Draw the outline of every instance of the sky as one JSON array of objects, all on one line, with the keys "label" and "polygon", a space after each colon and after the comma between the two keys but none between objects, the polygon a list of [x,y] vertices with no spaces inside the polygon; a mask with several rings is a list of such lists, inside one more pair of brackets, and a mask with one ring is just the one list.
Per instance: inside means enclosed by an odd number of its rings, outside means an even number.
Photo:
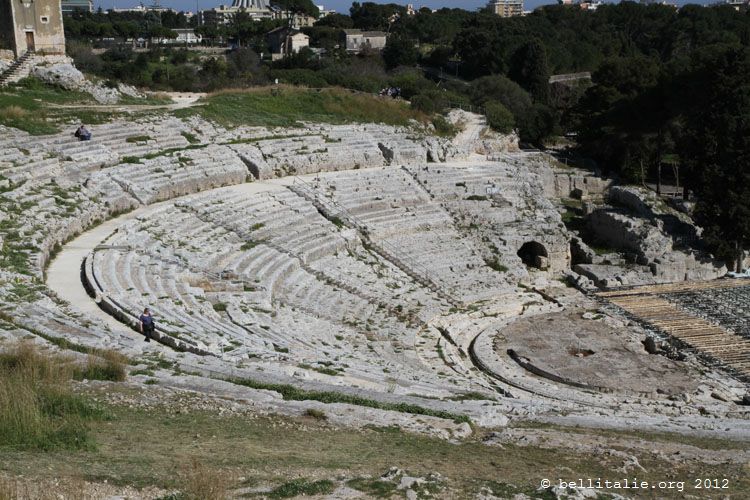
[{"label": "sky", "polygon": [[[479,7],[486,5],[487,0],[399,0],[374,0],[378,3],[396,3],[403,4],[412,3],[417,8],[425,6],[433,8],[450,7],[461,8],[468,10],[475,10]],[[327,9],[332,9],[346,14],[353,0],[313,0],[316,5],[323,5]],[[95,0],[95,8],[101,7],[106,10],[113,7],[113,3],[118,8],[124,8],[139,5],[140,0]],[[187,10],[196,11],[196,0],[160,0],[163,6],[171,7],[177,10]],[[198,0],[199,9],[211,8],[220,4],[231,5],[232,0]],[[530,10],[542,4],[556,3],[556,0],[525,0],[525,9]],[[145,5],[151,4],[154,0],[142,0]],[[373,0],[359,0],[360,2]]]}]

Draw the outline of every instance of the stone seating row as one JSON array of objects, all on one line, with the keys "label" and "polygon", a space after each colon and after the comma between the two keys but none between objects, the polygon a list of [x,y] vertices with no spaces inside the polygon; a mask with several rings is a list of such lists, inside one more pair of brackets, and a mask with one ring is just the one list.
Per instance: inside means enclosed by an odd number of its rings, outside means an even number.
[{"label": "stone seating row", "polygon": [[102,171],[101,175],[110,176],[126,190],[143,203],[148,204],[163,200],[225,185],[242,183],[247,179],[248,173],[246,166],[228,148],[220,146],[210,146],[204,149],[189,150],[181,153],[152,159],[133,164],[127,163]]}]

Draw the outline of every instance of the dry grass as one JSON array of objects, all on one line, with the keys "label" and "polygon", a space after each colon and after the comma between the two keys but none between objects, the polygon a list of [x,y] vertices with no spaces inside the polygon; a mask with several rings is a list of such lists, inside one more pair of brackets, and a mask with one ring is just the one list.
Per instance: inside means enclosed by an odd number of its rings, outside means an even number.
[{"label": "dry grass", "polygon": [[0,354],[0,445],[21,449],[93,449],[93,442],[88,435],[86,422],[104,417],[103,411],[83,397],[72,393],[70,382],[73,378],[81,378],[85,375],[107,375],[107,381],[119,375],[119,370],[124,371],[124,366],[117,365],[118,358],[112,356],[103,360],[83,369],[69,357],[42,352],[30,342],[23,342],[6,352]]},{"label": "dry grass", "polygon": [[0,500],[96,500],[92,495],[87,492],[85,481],[79,477],[67,478],[64,482],[55,482],[54,488],[45,482],[34,482],[27,480],[24,481],[13,479],[0,478]]},{"label": "dry grass", "polygon": [[88,355],[87,365],[85,369],[76,373],[76,378],[81,379],[85,378],[91,380],[124,381],[127,375],[126,366],[128,359],[124,355],[112,350],[107,350]]},{"label": "dry grass", "polygon": [[182,489],[182,493],[187,500],[222,500],[227,498],[227,488],[231,481],[228,475],[224,472],[212,469],[207,467],[196,458],[194,456],[189,463],[183,467],[183,471],[182,475],[184,482]]},{"label": "dry grass", "polygon": [[15,120],[23,118],[27,116],[28,112],[27,110],[17,105],[12,105],[0,108],[0,118],[8,120]]}]

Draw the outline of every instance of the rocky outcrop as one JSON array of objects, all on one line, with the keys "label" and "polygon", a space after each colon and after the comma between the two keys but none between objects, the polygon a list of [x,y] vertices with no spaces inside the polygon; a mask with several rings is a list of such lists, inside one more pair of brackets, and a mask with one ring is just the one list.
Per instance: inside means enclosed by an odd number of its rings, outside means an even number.
[{"label": "rocky outcrop", "polygon": [[[84,92],[89,93],[98,102],[104,104],[114,104],[119,102],[121,96],[120,91],[116,88],[110,88],[100,83],[94,83],[86,79],[86,77],[70,63],[65,62],[48,65],[36,65],[31,70],[31,75],[49,84],[56,85],[68,90]],[[129,95],[138,92],[131,87],[127,88]]]},{"label": "rocky outcrop", "polygon": [[700,240],[701,229],[693,224],[688,216],[671,208],[653,193],[638,188],[617,186],[610,189],[608,196],[610,204],[593,210],[586,218],[589,236],[601,246],[622,254],[625,262],[614,262],[611,256],[596,258],[581,250],[576,252],[580,264],[573,269],[594,281],[598,286],[605,287],[690,280],[712,279],[726,274],[724,263],[716,260],[703,249]]}]

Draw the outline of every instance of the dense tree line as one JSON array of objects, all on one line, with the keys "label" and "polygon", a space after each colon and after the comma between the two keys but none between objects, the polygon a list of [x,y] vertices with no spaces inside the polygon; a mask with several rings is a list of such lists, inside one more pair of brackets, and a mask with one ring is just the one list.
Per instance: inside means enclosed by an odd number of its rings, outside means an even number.
[{"label": "dense tree line", "polygon": [[65,16],[64,23],[66,38],[70,40],[109,38],[152,38],[173,37],[172,29],[190,27],[191,25],[184,13],[179,13],[171,11],[161,12],[123,12],[119,13],[99,11],[93,13],[77,11]]}]

